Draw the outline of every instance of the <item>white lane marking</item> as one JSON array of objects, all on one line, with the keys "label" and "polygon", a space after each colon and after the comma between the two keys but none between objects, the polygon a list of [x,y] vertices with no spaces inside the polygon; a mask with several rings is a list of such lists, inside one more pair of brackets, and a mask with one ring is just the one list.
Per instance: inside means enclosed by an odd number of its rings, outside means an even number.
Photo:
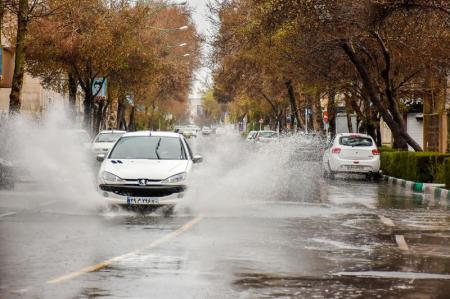
[{"label": "white lane marking", "polygon": [[6,212],[8,213],[0,214],[0,218],[10,216],[17,214],[17,212]]},{"label": "white lane marking", "polygon": [[45,203],[41,203],[38,205],[42,207],[47,206],[53,204],[59,201],[57,200],[51,200],[53,201],[43,202]]},{"label": "white lane marking", "polygon": [[335,273],[335,275],[344,276],[367,277],[391,278],[406,279],[411,279],[415,280],[422,279],[441,279],[450,280],[450,275],[446,274],[423,273],[413,272],[401,272],[391,271],[393,272],[385,271],[366,271],[362,272],[341,272]]},{"label": "white lane marking", "polygon": [[395,239],[398,246],[400,250],[407,251],[409,250],[409,248],[403,235],[395,235]]},{"label": "white lane marking", "polygon": [[391,221],[391,219],[381,215],[378,215],[379,218],[381,222],[385,225],[389,227],[394,227],[395,225],[393,221],[392,219]]},{"label": "white lane marking", "polygon": [[132,255],[137,254],[146,249],[152,248],[169,241],[180,235],[191,228],[197,223],[203,219],[204,217],[198,216],[184,225],[178,229],[150,243],[146,246],[141,249],[137,250],[118,256],[112,258],[104,261],[97,264],[86,267],[75,272],[70,273],[47,281],[48,284],[53,284],[62,283],[80,276],[84,274],[97,271],[108,266],[114,262],[120,261]]}]

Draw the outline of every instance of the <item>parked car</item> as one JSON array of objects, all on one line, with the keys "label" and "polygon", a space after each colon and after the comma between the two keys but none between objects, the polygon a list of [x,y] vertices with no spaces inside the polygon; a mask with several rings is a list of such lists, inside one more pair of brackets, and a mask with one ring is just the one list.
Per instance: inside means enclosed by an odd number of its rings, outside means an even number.
[{"label": "parked car", "polygon": [[202,135],[209,135],[213,133],[213,130],[208,126],[204,126],[202,129]]},{"label": "parked car", "polygon": [[336,135],[334,139],[331,140],[324,153],[323,158],[323,168],[324,176],[332,178],[338,173],[350,173],[363,174],[368,177],[366,178],[379,177],[380,169],[380,152],[371,136],[363,134],[343,133]]},{"label": "parked car", "polygon": [[92,150],[95,154],[108,153],[115,143],[122,135],[126,133],[126,131],[116,130],[103,130],[105,131],[100,131],[96,137],[94,139],[92,143]]},{"label": "parked car", "polygon": [[258,131],[255,137],[254,138],[256,142],[263,143],[267,143],[272,142],[278,140],[279,135],[277,132],[273,131]]},{"label": "parked car", "polygon": [[109,204],[129,207],[136,206],[141,207],[156,208],[164,206],[174,206],[183,196],[186,186],[186,181],[192,169],[193,164],[203,161],[201,156],[194,156],[189,145],[181,134],[169,132],[161,132],[141,131],[127,133],[121,136],[107,156],[98,155],[97,159],[103,161],[98,174],[98,190]]},{"label": "parked car", "polygon": [[246,139],[246,141],[251,142],[249,141],[254,141],[258,132],[259,131],[250,131],[247,136]]},{"label": "parked car", "polygon": [[197,127],[195,126],[190,125],[186,125],[184,126],[176,126],[175,129],[175,133],[177,133],[181,134],[185,137],[188,138],[193,137],[197,137]]}]

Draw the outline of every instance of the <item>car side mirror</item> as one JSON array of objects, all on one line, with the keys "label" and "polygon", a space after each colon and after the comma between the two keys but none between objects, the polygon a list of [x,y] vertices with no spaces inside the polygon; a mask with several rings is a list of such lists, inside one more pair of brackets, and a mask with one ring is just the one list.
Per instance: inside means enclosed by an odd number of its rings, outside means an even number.
[{"label": "car side mirror", "polygon": [[199,155],[195,155],[193,158],[193,163],[199,163],[203,162],[203,157]]},{"label": "car side mirror", "polygon": [[105,154],[98,154],[96,158],[96,160],[100,162],[104,161],[104,160],[106,156]]}]

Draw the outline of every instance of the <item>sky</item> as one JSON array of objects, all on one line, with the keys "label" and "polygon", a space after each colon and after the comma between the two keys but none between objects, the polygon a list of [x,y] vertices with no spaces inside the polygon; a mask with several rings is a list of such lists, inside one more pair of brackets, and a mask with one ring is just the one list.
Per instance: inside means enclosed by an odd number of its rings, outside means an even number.
[{"label": "sky", "polygon": [[[208,36],[211,30],[211,25],[208,20],[208,11],[207,4],[208,0],[187,0],[188,4],[193,10],[193,19],[196,25],[197,29],[200,34]],[[205,88],[203,82],[207,82],[210,81],[210,73],[208,69],[203,67],[196,71],[191,92],[190,97],[197,97],[201,96],[201,91]],[[206,55],[208,50],[205,47],[203,50],[203,54]]]}]

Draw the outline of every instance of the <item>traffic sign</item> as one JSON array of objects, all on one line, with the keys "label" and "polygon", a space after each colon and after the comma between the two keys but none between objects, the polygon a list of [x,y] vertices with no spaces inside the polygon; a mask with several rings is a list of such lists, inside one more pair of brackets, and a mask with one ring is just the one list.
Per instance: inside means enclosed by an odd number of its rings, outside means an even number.
[{"label": "traffic sign", "polygon": [[265,121],[261,118],[259,121],[260,124],[263,124],[264,122]]},{"label": "traffic sign", "polygon": [[328,123],[329,119],[327,110],[326,112],[325,110],[323,113],[323,121],[324,123]]},{"label": "traffic sign", "polygon": [[96,78],[92,83],[92,93],[94,96],[105,97],[107,96],[107,79],[105,78]]}]

